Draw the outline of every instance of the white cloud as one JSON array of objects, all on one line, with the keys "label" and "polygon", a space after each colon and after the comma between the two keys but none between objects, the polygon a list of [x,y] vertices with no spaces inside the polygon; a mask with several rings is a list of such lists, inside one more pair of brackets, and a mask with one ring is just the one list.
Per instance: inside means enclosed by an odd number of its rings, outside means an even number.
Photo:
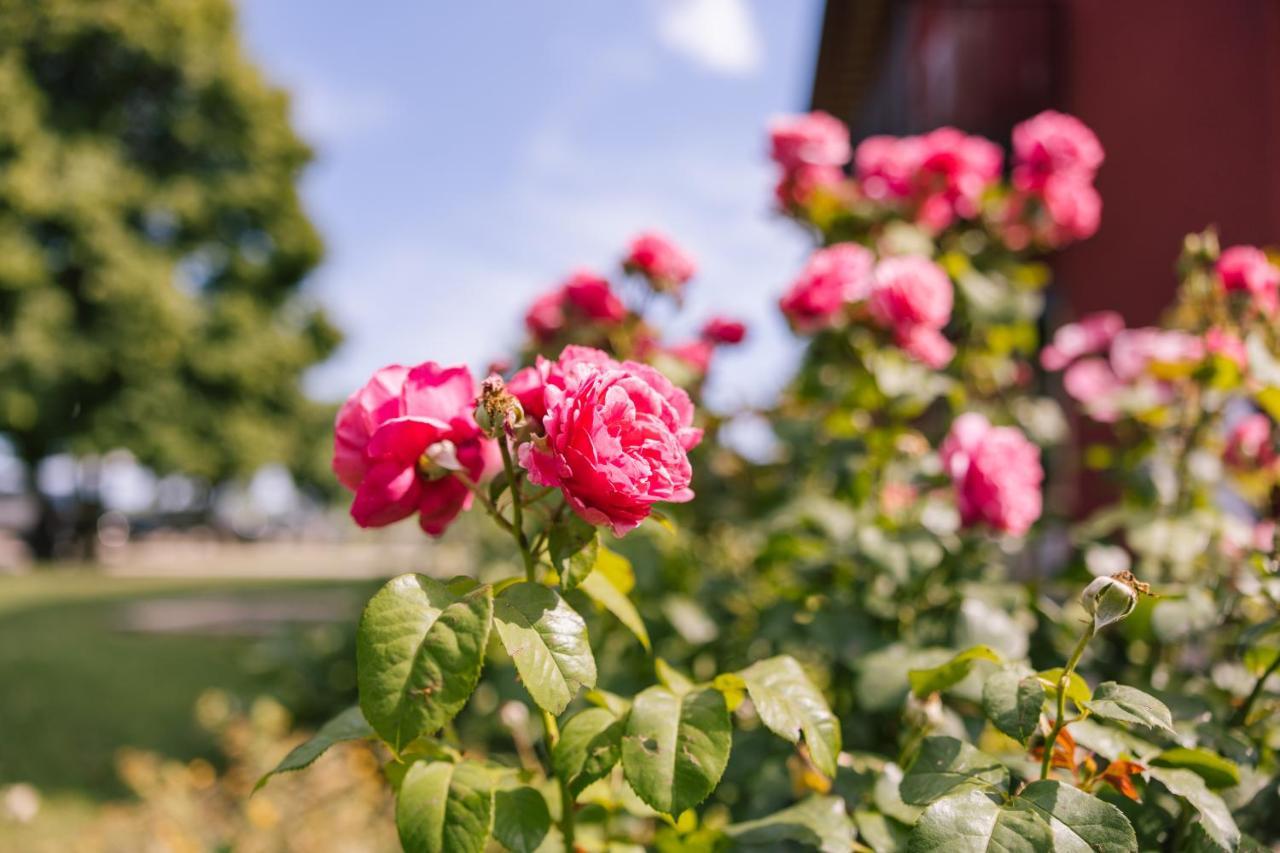
[{"label": "white cloud", "polygon": [[762,45],[751,12],[744,0],[663,0],[658,22],[658,35],[664,46],[721,74],[743,76],[757,72],[762,62]]}]

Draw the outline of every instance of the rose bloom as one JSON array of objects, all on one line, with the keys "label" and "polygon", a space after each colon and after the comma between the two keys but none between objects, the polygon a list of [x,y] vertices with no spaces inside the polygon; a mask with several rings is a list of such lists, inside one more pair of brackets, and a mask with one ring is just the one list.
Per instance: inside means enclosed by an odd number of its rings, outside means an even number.
[{"label": "rose bloom", "polygon": [[551,340],[564,326],[564,288],[557,288],[536,298],[526,313],[525,320],[526,328],[536,340],[544,342]]},{"label": "rose bloom", "polygon": [[870,288],[874,256],[867,248],[853,243],[843,243],[815,251],[780,301],[780,308],[795,331],[803,333],[810,333],[834,324],[846,304],[859,301],[865,298]]},{"label": "rose bloom", "polygon": [[1104,158],[1104,151],[1096,135],[1082,122],[1073,116],[1050,110],[1041,113],[1015,126],[1012,136],[1014,163],[1012,178],[1015,189],[1037,193],[1043,189],[1051,177],[1067,176],[1085,184],[1091,183]]},{"label": "rose bloom", "polygon": [[1275,463],[1277,459],[1272,437],[1273,430],[1271,421],[1265,414],[1255,412],[1239,420],[1229,432],[1223,459],[1232,467],[1244,470],[1269,467]]},{"label": "rose bloom", "polygon": [[1093,418],[1102,422],[1114,422],[1120,413],[1116,398],[1126,387],[1116,376],[1107,362],[1101,358],[1085,358],[1074,363],[1063,373],[1063,382],[1066,392],[1085,407]]},{"label": "rose bloom", "polygon": [[1041,353],[1041,362],[1045,369],[1053,371],[1061,370],[1080,357],[1101,352],[1106,349],[1112,340],[1124,327],[1124,321],[1120,314],[1114,311],[1100,311],[1088,315],[1073,323],[1065,324],[1056,331],[1051,342]]},{"label": "rose bloom", "polygon": [[839,167],[808,164],[800,164],[784,170],[775,189],[775,197],[780,207],[785,210],[807,205],[812,199],[815,192],[819,190],[837,191],[845,182],[845,175]]},{"label": "rose bloom", "polygon": [[956,489],[958,507],[965,525],[985,524],[996,530],[1019,536],[1025,534],[1041,514],[1042,500],[1040,487],[1043,477],[1039,449],[1013,427],[993,427],[986,418],[976,413],[967,413],[957,418],[940,450],[943,465]]},{"label": "rose bloom", "polygon": [[1223,251],[1215,266],[1225,292],[1242,292],[1250,295],[1260,310],[1268,314],[1275,313],[1280,299],[1280,269],[1270,262],[1264,252],[1254,246],[1234,246]]},{"label": "rose bloom", "polygon": [[1151,364],[1183,365],[1198,362],[1204,357],[1204,342],[1199,338],[1184,332],[1151,327],[1123,330],[1115,336],[1110,349],[1110,365],[1116,376],[1124,382],[1129,382],[1147,373]]},{"label": "rose bloom", "polygon": [[881,326],[904,334],[916,325],[939,330],[949,322],[953,305],[953,287],[945,271],[929,259],[918,256],[898,256],[879,261],[874,270],[868,304],[871,315]]},{"label": "rose bloom", "polygon": [[699,375],[703,375],[708,372],[715,349],[714,343],[703,339],[699,339],[667,348],[666,353],[686,365]]},{"label": "rose bloom", "polygon": [[1093,236],[1101,225],[1102,198],[1093,185],[1074,176],[1051,176],[1043,186],[1041,199],[1043,212],[1047,221],[1038,230],[1041,240],[1051,246],[1059,247],[1076,240],[1081,240]]},{"label": "rose bloom", "polygon": [[1242,371],[1248,368],[1248,356],[1245,344],[1239,337],[1218,327],[1211,327],[1204,336],[1204,345],[1207,352],[1230,360]]},{"label": "rose bloom", "polygon": [[950,363],[955,353],[954,347],[940,331],[927,326],[917,325],[909,328],[897,336],[896,343],[908,355],[915,360],[933,369],[941,369]]},{"label": "rose bloom", "polygon": [[619,363],[601,350],[585,346],[571,345],[565,347],[555,362],[538,355],[534,365],[519,370],[506,385],[507,391],[517,398],[528,420],[539,426],[546,413],[546,389],[549,385],[563,391],[565,384],[565,377],[575,364],[579,363],[618,370]]},{"label": "rose bloom", "polygon": [[855,173],[861,185],[862,191],[867,197],[877,201],[888,201],[906,199],[913,194],[915,176],[925,153],[920,137],[897,137],[881,135],[869,137],[860,142],[854,153]]},{"label": "rose bloom", "polygon": [[844,123],[827,113],[816,111],[809,114],[777,118],[770,123],[771,151],[770,156],[777,163],[789,170],[801,165],[838,167],[848,162],[851,154],[848,130]]},{"label": "rose bloom", "polygon": [[561,378],[563,386],[548,381],[544,388],[546,413],[542,420],[544,434],[518,448],[519,459],[534,484],[560,488],[568,505],[588,523],[609,527],[619,537],[639,525],[657,502],[686,502],[694,496],[689,487],[692,471],[686,453],[701,441],[702,431],[693,427],[693,407],[688,396],[652,367],[632,362],[610,365],[606,357],[570,361]]},{"label": "rose bloom", "polygon": [[745,339],[746,327],[743,322],[729,318],[716,316],[710,319],[704,324],[700,332],[700,337],[704,340],[720,345],[735,345],[740,343]]},{"label": "rose bloom", "polygon": [[981,137],[968,135],[954,128],[943,127],[921,137],[922,154],[914,177],[915,189],[921,200],[916,220],[932,230],[939,231],[950,225],[956,218],[969,219],[979,214],[982,193],[1000,177],[1003,155],[999,146]]},{"label": "rose bloom", "polygon": [[444,459],[455,458],[473,481],[480,481],[498,468],[497,445],[482,433],[473,418],[476,394],[472,377],[465,366],[443,367],[432,361],[410,368],[394,365],[381,369],[343,404],[336,417],[333,470],[343,485],[355,492],[350,514],[361,527],[382,527],[417,513],[422,530],[438,537],[460,512],[470,507],[473,493],[454,475],[423,460],[436,452]]},{"label": "rose bloom", "polygon": [[576,272],[562,285],[565,303],[588,320],[609,325],[620,322],[626,317],[626,308],[613,291],[609,282],[605,279],[589,271],[581,270]]},{"label": "rose bloom", "polygon": [[629,271],[638,272],[648,278],[658,290],[668,289],[677,291],[696,273],[696,266],[691,257],[664,236],[654,232],[647,232],[639,235],[632,240],[623,266]]}]

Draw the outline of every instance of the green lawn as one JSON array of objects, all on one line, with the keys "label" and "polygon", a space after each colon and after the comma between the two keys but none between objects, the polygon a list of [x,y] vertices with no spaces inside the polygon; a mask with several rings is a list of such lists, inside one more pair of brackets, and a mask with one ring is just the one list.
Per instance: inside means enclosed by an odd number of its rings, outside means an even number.
[{"label": "green lawn", "polygon": [[[0,784],[25,780],[48,792],[67,792],[105,799],[123,793],[112,763],[117,748],[128,744],[176,757],[214,756],[210,739],[194,722],[193,706],[201,692],[214,686],[246,698],[273,691],[273,680],[262,672],[260,653],[265,635],[284,628],[270,621],[274,611],[293,608],[340,612],[342,619],[354,620],[372,585],[368,582],[155,580],[111,578],[89,573],[50,570],[19,578],[0,578]],[[236,623],[211,630],[183,630],[181,617],[189,611],[238,612],[240,604],[255,618],[242,630]],[[176,614],[180,617],[176,629],[160,633],[140,630],[148,616]]]}]

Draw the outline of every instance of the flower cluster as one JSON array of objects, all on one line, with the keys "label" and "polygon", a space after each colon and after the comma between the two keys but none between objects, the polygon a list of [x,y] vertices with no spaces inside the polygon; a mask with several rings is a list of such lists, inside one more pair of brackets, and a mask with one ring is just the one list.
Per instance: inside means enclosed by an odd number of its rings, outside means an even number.
[{"label": "flower cluster", "polygon": [[810,201],[817,190],[838,187],[844,179],[843,166],[848,163],[852,155],[848,131],[843,122],[824,112],[819,111],[804,115],[775,119],[770,128],[770,156],[780,168],[780,176],[775,192],[779,204],[785,209],[802,206]]},{"label": "flower cluster", "polygon": [[940,450],[943,467],[953,482],[962,519],[965,524],[986,524],[995,530],[1017,536],[1025,535],[1040,515],[1042,507],[1041,484],[1044,476],[1038,448],[1012,427],[993,426],[983,415],[967,412],[956,419]]},{"label": "flower cluster", "polygon": [[1017,125],[1013,132],[1012,192],[1007,200],[1003,235],[1005,240],[1016,248],[1033,241],[1050,246],[1058,246],[1094,235],[1099,226],[1101,217],[1101,198],[1094,185],[1096,174],[1104,159],[1103,149],[1095,134],[1083,123],[1073,116],[1050,110]]},{"label": "flower cluster", "polygon": [[536,340],[544,342],[552,340],[571,324],[582,323],[607,328],[619,325],[627,317],[627,310],[607,279],[587,270],[578,270],[559,286],[536,299],[526,314],[525,321],[526,327]]}]

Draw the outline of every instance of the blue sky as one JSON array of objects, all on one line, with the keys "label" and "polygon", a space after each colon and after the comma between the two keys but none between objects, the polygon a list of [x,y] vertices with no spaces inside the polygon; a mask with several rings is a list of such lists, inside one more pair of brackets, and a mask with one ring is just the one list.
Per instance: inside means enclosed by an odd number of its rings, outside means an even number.
[{"label": "blue sky", "polygon": [[294,123],[318,154],[303,183],[307,207],[327,241],[327,257],[308,285],[349,337],[338,355],[308,378],[315,396],[341,399],[381,364],[431,359],[482,366],[512,347],[527,302],[576,265],[612,271],[626,239],[649,226],[665,231],[695,254],[701,269],[689,292],[687,322],[670,330],[678,338],[714,311],[741,316],[752,325],[750,345],[722,357],[712,399],[722,407],[768,400],[795,364],[796,348],[775,309],[776,297],[802,261],[809,242],[798,230],[770,212],[772,169],[765,159],[765,125],[771,115],[804,109],[822,12],[818,0],[648,0],[626,3],[379,2],[358,5],[297,0],[240,0],[241,27],[248,49],[272,81],[292,91]]}]

